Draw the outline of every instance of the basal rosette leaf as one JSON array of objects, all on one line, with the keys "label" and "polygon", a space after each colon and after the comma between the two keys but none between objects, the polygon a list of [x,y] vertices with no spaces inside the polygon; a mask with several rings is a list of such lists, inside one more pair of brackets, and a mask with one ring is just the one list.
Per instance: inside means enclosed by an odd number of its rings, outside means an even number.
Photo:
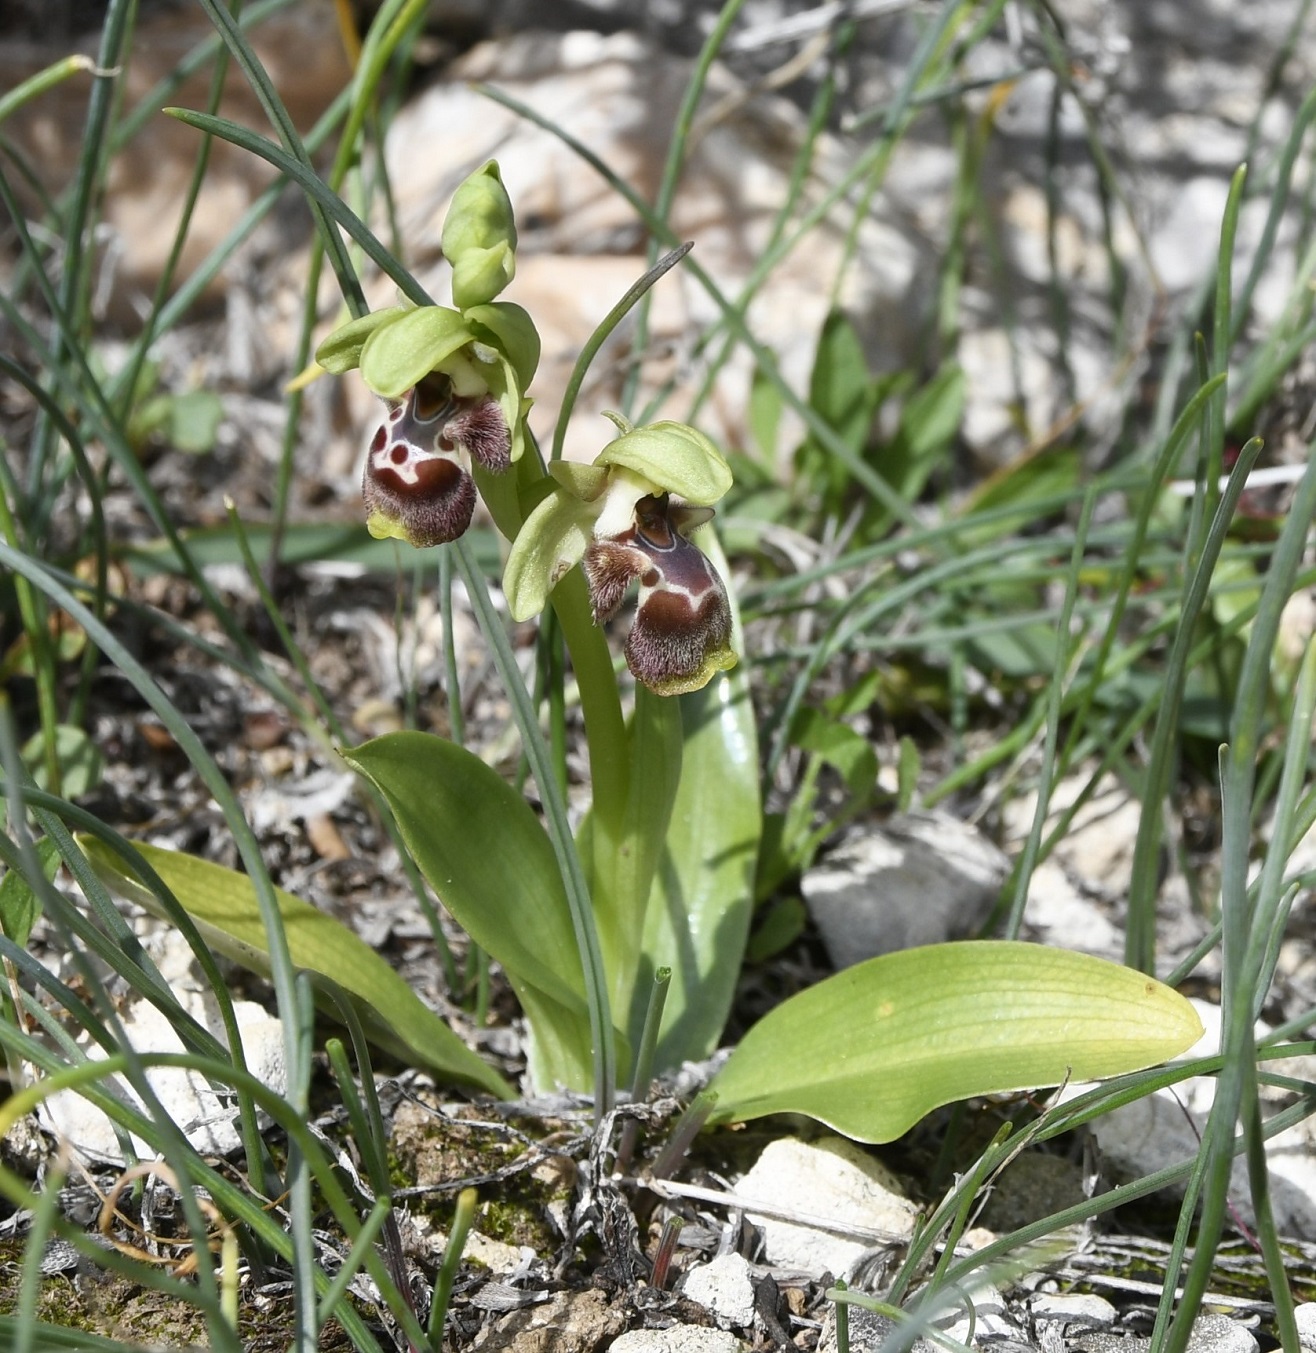
[{"label": "basal rosette leaf", "polygon": [[662,1069],[709,1057],[719,1044],[740,973],[753,905],[754,875],[762,830],[757,735],[746,675],[739,671],[716,677],[700,691],[677,700],[683,732],[681,772],[647,906],[643,950],[655,967],[672,968],[656,1060]]},{"label": "basal rosette leaf", "polygon": [[434,735],[410,731],[385,735],[344,753],[345,759],[381,791],[416,862],[460,926],[504,967],[533,1028],[539,1080],[579,1089],[592,1084],[592,1057],[582,969],[567,899],[551,843],[524,798],[495,771],[469,751]]},{"label": "basal rosette leaf", "polygon": [[[275,892],[293,963],[300,968],[329,977],[352,997],[371,1041],[404,1060],[426,1068],[447,1079],[474,1085],[504,1099],[512,1096],[512,1088],[460,1040],[377,953],[340,922],[293,895],[277,888]],[[212,948],[257,973],[268,976],[268,942],[252,882],[246,875],[188,855],[140,843],[136,846],[194,921]],[[122,860],[96,839],[85,835],[78,840],[93,867],[107,885],[157,915],[163,914],[156,896],[126,871]]]},{"label": "basal rosette leaf", "polygon": [[785,1001],[749,1031],[710,1087],[719,1097],[712,1121],[742,1121],[778,1112],[802,1112],[861,1142],[894,1140],[936,1107],[975,1095],[1039,1088],[1127,1073],[1158,1064],[1186,1051],[1202,1034],[1201,1022],[1187,999],[1141,972],[1083,954],[1017,942],[977,941],[928,946],[884,955],[843,971]]}]

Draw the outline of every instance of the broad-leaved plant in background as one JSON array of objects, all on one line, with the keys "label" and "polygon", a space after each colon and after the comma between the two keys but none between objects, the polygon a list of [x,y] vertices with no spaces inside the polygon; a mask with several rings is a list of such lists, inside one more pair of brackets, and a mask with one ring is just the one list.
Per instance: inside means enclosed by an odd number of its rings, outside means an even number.
[{"label": "broad-leaved plant in background", "polygon": [[[707,1056],[718,1046],[745,951],[761,832],[758,750],[729,575],[710,522],[733,481],[725,456],[696,428],[670,421],[635,427],[621,418],[590,464],[543,460],[524,423],[540,345],[532,316],[499,296],[515,276],[517,240],[513,209],[494,162],[471,174],[455,195],[441,237],[452,272],[452,306],[410,303],[358,316],[324,341],[316,357],[328,373],[356,371],[381,402],[379,421],[367,434],[362,490],[370,533],[420,549],[450,548],[469,527],[479,497],[510,544],[501,586],[514,621],[553,609],[575,674],[587,744],[593,803],[572,840],[544,827],[524,796],[470,751],[432,733],[396,732],[343,753],[384,798],[414,859],[453,916],[503,967],[527,1014],[533,1087],[590,1090],[605,1104],[621,1080]],[[1184,1050],[1201,1032],[1191,1006],[1169,988],[1127,968],[1035,945],[979,942],[926,947],[862,963],[785,1002],[747,1034],[714,1083],[719,1121],[785,1110],[810,1114],[861,1140],[891,1139],[936,1105],[974,1094],[1138,1070]],[[213,931],[235,935],[234,952],[251,951],[253,904],[246,880],[214,869],[151,850],[147,859]],[[389,1007],[372,1012],[404,1054],[429,1045],[428,1062],[455,1078],[506,1092],[472,1057],[409,1023],[416,1013],[389,985]],[[320,925],[303,957],[369,1006],[369,983],[350,979],[360,955],[345,931],[337,950]],[[605,630],[635,592],[623,654],[632,680],[618,675]],[[294,930],[311,920],[287,897],[284,912]]]}]

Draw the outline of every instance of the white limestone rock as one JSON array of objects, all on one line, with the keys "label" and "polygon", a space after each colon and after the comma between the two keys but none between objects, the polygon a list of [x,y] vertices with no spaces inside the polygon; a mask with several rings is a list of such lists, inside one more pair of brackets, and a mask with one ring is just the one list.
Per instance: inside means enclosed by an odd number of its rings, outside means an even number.
[{"label": "white limestone rock", "polygon": [[881,954],[967,936],[977,930],[995,902],[1010,867],[1007,857],[977,829],[946,814],[919,812],[896,815],[882,824],[852,835],[803,876],[800,887],[834,966],[841,968]]},{"label": "white limestone rock", "polygon": [[[230,1096],[220,1097],[205,1077],[186,1069],[163,1067],[148,1070],[146,1077],[165,1110],[199,1152],[206,1155],[226,1155],[241,1146],[235,1100]],[[42,1123],[88,1161],[122,1165],[123,1153],[109,1116],[73,1091],[60,1091],[44,1101],[39,1111]],[[233,1003],[247,1066],[252,1075],[279,1094],[287,1087],[282,1024],[254,1002],[241,1001]],[[124,1033],[139,1053],[178,1053],[186,1050],[173,1024],[150,1003],[138,1000],[123,1015]],[[179,1004],[221,1041],[225,1041],[217,1004],[208,992],[174,989]],[[99,1083],[127,1103],[140,1106],[141,1101],[120,1076]],[[92,1061],[105,1059],[105,1050],[88,1038],[80,1040],[84,1052]],[[132,1137],[134,1151],[148,1160],[157,1152],[140,1138]]]},{"label": "white limestone rock", "polygon": [[771,1263],[816,1274],[826,1271],[838,1277],[846,1276],[865,1252],[883,1243],[906,1241],[912,1234],[918,1210],[900,1193],[898,1181],[883,1165],[857,1145],[839,1137],[825,1137],[811,1143],[790,1137],[771,1142],[735,1188],[739,1196],[767,1206],[771,1211],[748,1210],[747,1216],[763,1233],[766,1259]]},{"label": "white limestone rock", "polygon": [[726,1254],[693,1268],[686,1277],[683,1290],[685,1296],[703,1306],[721,1322],[740,1327],[752,1326],[755,1310],[755,1294],[748,1263],[741,1254]]}]

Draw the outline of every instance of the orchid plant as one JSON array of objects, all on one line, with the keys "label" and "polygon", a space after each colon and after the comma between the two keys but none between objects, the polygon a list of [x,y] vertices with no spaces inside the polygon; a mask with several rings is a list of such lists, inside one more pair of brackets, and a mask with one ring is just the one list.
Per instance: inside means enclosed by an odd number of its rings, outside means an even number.
[{"label": "orchid plant", "polygon": [[[452,306],[407,303],[355,317],[320,344],[316,360],[329,374],[356,372],[383,405],[367,437],[361,490],[370,534],[418,549],[458,549],[480,499],[510,545],[501,585],[512,619],[523,623],[551,607],[573,666],[587,744],[593,802],[571,838],[558,781],[566,772],[545,755],[533,707],[519,722],[548,820],[547,829],[522,795],[468,749],[430,733],[396,732],[343,752],[385,800],[416,863],[454,917],[503,968],[527,1015],[531,1086],[592,1090],[601,1113],[625,1080],[641,1095],[651,1073],[709,1056],[718,1046],[745,951],[762,826],[755,724],[742,665],[743,637],[711,519],[733,482],[726,457],[696,428],[668,420],[635,427],[622,416],[591,464],[543,459],[525,421],[541,343],[531,316],[500,296],[516,274],[515,216],[496,163],[485,164],[456,192],[441,238],[452,273]],[[889,1140],[933,1107],[961,1096],[1138,1070],[1185,1049],[1201,1030],[1192,1008],[1171,989],[1117,965],[1032,945],[980,942],[895,953],[848,970],[784,1003],[752,1029],[715,1080],[715,1120],[804,1111],[862,1140]],[[329,920],[285,894],[280,900],[295,961],[319,969],[373,1011],[376,1034],[449,1076],[500,1094],[512,1090],[454,1036],[371,968],[350,936],[326,943]],[[260,938],[247,883],[238,875],[147,849],[147,859],[193,913],[249,959]],[[468,570],[468,590],[511,689],[521,681],[482,578]],[[631,680],[619,676],[605,630],[634,586],[637,600],[623,649]]]}]

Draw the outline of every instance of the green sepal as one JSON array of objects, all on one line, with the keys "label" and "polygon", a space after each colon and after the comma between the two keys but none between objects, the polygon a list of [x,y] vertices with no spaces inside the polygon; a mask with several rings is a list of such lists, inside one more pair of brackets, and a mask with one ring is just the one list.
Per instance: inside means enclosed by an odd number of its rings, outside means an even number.
[{"label": "green sepal", "polygon": [[590,504],[582,502],[571,493],[555,490],[528,515],[513,544],[503,576],[503,587],[512,617],[520,623],[543,610],[554,587],[581,560],[592,537],[596,512]]},{"label": "green sepal", "polygon": [[511,281],[515,273],[515,252],[517,236],[512,205],[503,185],[497,163],[491,160],[465,180],[455,193],[443,227],[441,242],[443,251],[453,269],[452,291],[454,303],[461,309],[487,304]]},{"label": "green sepal", "polygon": [[540,336],[528,312],[521,306],[511,302],[498,301],[465,309],[462,316],[480,341],[494,346],[506,356],[513,366],[521,391],[527,390],[536,372],[541,354]]},{"label": "green sepal", "polygon": [[464,310],[485,304],[500,293],[515,276],[515,258],[511,246],[505,243],[500,243],[486,250],[468,249],[453,266],[452,289],[454,303]]},{"label": "green sepal", "polygon": [[440,306],[427,306],[414,309],[375,329],[365,341],[360,353],[361,375],[370,389],[384,399],[398,398],[432,372],[461,364],[455,356],[475,338],[456,311]]},{"label": "green sepal", "polygon": [[359,366],[362,350],[368,338],[383,326],[392,323],[414,307],[401,305],[371,312],[339,327],[326,337],[316,349],[315,359],[319,366],[331,374],[342,374]]},{"label": "green sepal", "polygon": [[596,466],[616,466],[627,469],[694,505],[711,505],[725,495],[732,486],[732,472],[726,460],[707,437],[687,425],[670,421],[661,421],[626,433],[608,444],[594,461]]},{"label": "green sepal", "polygon": [[471,351],[477,359],[469,364],[472,374],[484,388],[480,391],[465,391],[454,380],[454,388],[457,394],[476,393],[488,393],[498,402],[509,431],[510,441],[510,459],[513,464],[521,459],[525,444],[525,420],[533,401],[523,398],[522,393],[523,388],[513,363],[500,349],[476,342]]}]

